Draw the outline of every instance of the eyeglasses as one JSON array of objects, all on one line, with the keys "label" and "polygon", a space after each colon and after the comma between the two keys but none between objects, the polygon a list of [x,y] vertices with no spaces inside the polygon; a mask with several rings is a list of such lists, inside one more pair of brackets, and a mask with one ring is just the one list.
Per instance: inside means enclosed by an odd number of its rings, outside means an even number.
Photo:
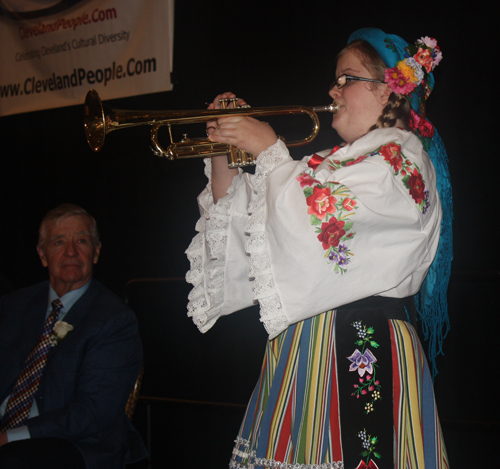
[{"label": "eyeglasses", "polygon": [[333,82],[330,88],[330,90],[334,88],[336,85],[338,89],[342,89],[345,85],[354,80],[357,81],[362,81],[378,83],[383,83],[385,84],[386,82],[374,79],[352,76],[344,74],[342,74]]}]

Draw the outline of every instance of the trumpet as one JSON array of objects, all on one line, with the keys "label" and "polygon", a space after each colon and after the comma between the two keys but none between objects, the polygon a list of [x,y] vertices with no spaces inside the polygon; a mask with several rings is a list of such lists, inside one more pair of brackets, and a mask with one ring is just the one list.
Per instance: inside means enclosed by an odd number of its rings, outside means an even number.
[{"label": "trumpet", "polygon": [[[312,120],[312,131],[308,136],[301,140],[285,142],[288,147],[292,147],[304,145],[312,141],[317,135],[319,131],[319,125],[318,112],[329,112],[334,113],[338,111],[338,104],[334,102],[330,105],[313,107],[299,106],[252,107],[246,106],[228,108],[232,102],[235,107],[237,99],[221,100],[221,109],[212,110],[156,111],[139,111],[105,108],[97,92],[91,88],[86,96],[84,108],[84,128],[88,144],[94,152],[100,151],[104,144],[106,134],[116,130],[137,126],[146,125],[151,126],[151,147],[155,155],[172,160],[177,159],[199,157],[210,157],[227,155],[229,167],[240,167],[255,164],[255,157],[231,145],[212,142],[206,138],[188,138],[186,133],[179,142],[174,142],[172,135],[172,125],[200,123],[232,116],[248,116],[257,118],[266,116],[307,114]],[[158,140],[158,128],[167,125],[170,138],[170,144],[166,150],[160,144]]]}]

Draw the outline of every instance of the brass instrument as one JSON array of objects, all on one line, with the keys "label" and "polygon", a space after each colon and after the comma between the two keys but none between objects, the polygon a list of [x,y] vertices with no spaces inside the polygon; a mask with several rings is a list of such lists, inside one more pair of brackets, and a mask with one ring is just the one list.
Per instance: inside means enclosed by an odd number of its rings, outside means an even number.
[{"label": "brass instrument", "polygon": [[[227,108],[228,102],[232,101],[236,106],[236,99],[221,101],[223,109],[175,111],[138,111],[104,108],[98,93],[92,89],[87,93],[85,101],[84,120],[84,128],[88,144],[94,152],[100,151],[104,144],[105,135],[115,130],[136,126],[145,125],[151,126],[151,135],[152,149],[155,155],[173,159],[227,155],[230,168],[255,164],[254,156],[227,144],[216,143],[204,138],[191,139],[186,135],[178,142],[173,142],[171,125],[200,123],[231,116],[249,116],[257,118],[267,116],[307,114],[313,122],[313,129],[309,136],[301,140],[285,142],[288,147],[304,145],[312,141],[317,135],[319,131],[319,120],[316,113],[328,111],[334,113],[338,111],[338,104],[334,102],[330,105],[314,107],[296,106],[282,106],[257,108],[243,107]],[[171,144],[166,150],[158,143],[158,129],[164,125],[168,126]]]}]

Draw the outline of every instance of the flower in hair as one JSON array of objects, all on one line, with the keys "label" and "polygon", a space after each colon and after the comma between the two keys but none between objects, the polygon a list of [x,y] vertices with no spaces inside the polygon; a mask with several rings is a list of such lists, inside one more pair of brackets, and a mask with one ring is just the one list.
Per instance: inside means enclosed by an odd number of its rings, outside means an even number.
[{"label": "flower in hair", "polygon": [[439,64],[442,58],[442,53],[440,49],[437,45],[437,40],[426,36],[427,37],[423,37],[416,42],[419,44],[423,44],[432,50],[433,50],[432,54],[433,58],[433,66],[432,70]]},{"label": "flower in hair", "polygon": [[393,92],[406,95],[411,93],[417,85],[407,76],[403,72],[399,67],[393,67],[385,70],[385,80],[390,88]]},{"label": "flower in hair", "polygon": [[411,81],[416,84],[418,84],[424,79],[424,74],[418,62],[413,58],[408,58],[400,63],[400,68],[404,75]]},{"label": "flower in hair", "polygon": [[436,48],[437,46],[437,41],[436,39],[426,36],[421,38],[416,41],[418,43],[423,43],[429,47],[432,48]]},{"label": "flower in hair", "polygon": [[406,57],[402,60],[398,61],[394,67],[385,70],[385,79],[390,89],[398,94],[408,95],[418,86],[425,83],[426,76],[432,72],[442,59],[442,54],[436,40],[427,36],[419,39],[416,43],[405,48]]}]

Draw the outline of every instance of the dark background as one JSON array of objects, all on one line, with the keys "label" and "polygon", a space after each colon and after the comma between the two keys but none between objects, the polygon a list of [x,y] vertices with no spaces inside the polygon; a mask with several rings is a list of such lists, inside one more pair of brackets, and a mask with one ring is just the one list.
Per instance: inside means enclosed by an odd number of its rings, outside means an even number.
[{"label": "dark background", "polygon": [[[273,1],[184,0],[176,2],[175,15],[173,91],[108,101],[111,107],[125,109],[201,109],[220,92],[231,90],[254,106],[329,104],[328,89],[335,75],[335,55],[345,44],[350,33],[360,27],[375,26],[411,41],[426,35],[437,38],[444,58],[435,72],[436,87],[428,102],[428,116],[439,130],[448,150],[455,205],[453,274],[449,293],[451,328],[438,364],[440,372],[436,380],[436,393],[452,467],[466,467],[465,460],[481,468],[480,458],[486,458],[500,429],[495,390],[495,358],[484,352],[495,347],[499,320],[492,296],[498,288],[498,166],[494,106],[498,84],[496,39],[492,31],[494,13],[483,4],[455,3],[348,2],[303,0]],[[149,129],[140,127],[108,134],[103,151],[95,155],[87,145],[83,131],[83,102],[87,89],[82,89],[82,105],[0,118],[0,271],[16,289],[47,278],[35,251],[38,224],[45,213],[59,203],[70,202],[83,206],[98,220],[104,248],[95,275],[123,298],[127,296],[139,317],[147,355],[143,394],[155,398],[138,402],[137,425],[152,445],[153,465],[175,461],[189,444],[190,461],[197,461],[196,446],[208,468],[227,463],[244,405],[256,380],[265,340],[256,309],[221,320],[213,330],[202,336],[184,315],[188,288],[183,281],[159,281],[165,278],[182,278],[189,267],[184,252],[193,236],[198,213],[196,198],[206,184],[201,159],[170,162],[154,156],[149,149]],[[308,147],[291,150],[295,158],[339,143],[328,115],[320,115],[322,132]],[[286,138],[294,139],[309,133],[283,118],[280,125]],[[204,135],[204,125],[175,131],[195,137]],[[158,279],[144,283],[133,279]]]}]

